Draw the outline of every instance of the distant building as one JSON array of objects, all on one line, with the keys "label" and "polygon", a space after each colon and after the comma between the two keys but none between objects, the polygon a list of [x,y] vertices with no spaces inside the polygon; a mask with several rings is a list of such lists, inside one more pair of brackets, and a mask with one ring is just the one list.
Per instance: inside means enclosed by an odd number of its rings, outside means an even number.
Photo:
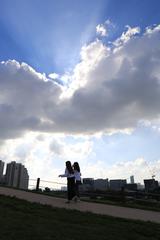
[{"label": "distant building", "polygon": [[134,181],[134,176],[132,176],[134,175],[130,176],[130,183],[132,184],[136,183]]},{"label": "distant building", "polygon": [[112,190],[118,191],[122,189],[123,186],[124,188],[127,182],[126,183],[126,179],[117,179],[113,180],[110,180],[109,186],[111,191]]},{"label": "distant building", "polygon": [[5,177],[5,184],[8,186],[14,186],[15,178],[16,173],[15,175],[16,169],[16,162],[10,162],[12,163],[8,163],[7,165]]},{"label": "distant building", "polygon": [[29,179],[28,171],[27,170],[22,164],[14,162],[10,162],[12,163],[8,163],[7,166],[5,177],[5,184],[8,186],[24,189],[28,189],[28,185]]},{"label": "distant building", "polygon": [[18,186],[18,188],[23,189],[28,189],[29,176],[28,173],[27,169],[21,164],[20,163],[19,171]]},{"label": "distant building", "polygon": [[3,181],[3,173],[4,167],[4,163],[1,159],[0,161],[0,183],[4,182]]},{"label": "distant building", "polygon": [[159,187],[158,181],[157,181],[154,179],[146,179],[144,180],[145,190],[148,192],[153,191]]},{"label": "distant building", "polygon": [[128,183],[130,184],[126,184],[125,187],[124,185],[125,189],[133,191],[136,191],[137,189],[137,184],[135,183]]},{"label": "distant building", "polygon": [[81,190],[79,191],[93,191],[94,189],[94,179],[92,178],[83,178],[83,183],[84,184],[80,185],[79,189]]},{"label": "distant building", "polygon": [[67,191],[67,186],[62,186],[61,189],[61,191]]},{"label": "distant building", "polygon": [[144,190],[144,185],[140,184],[142,183],[137,183],[137,190]]},{"label": "distant building", "polygon": [[108,179],[97,179],[95,180],[94,181],[94,190],[99,190],[104,191],[108,189],[109,188],[109,184]]}]

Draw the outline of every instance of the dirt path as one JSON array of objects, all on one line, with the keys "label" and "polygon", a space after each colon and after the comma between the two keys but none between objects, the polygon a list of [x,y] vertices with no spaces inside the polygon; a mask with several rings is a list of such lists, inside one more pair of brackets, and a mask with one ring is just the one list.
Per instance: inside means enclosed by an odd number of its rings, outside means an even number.
[{"label": "dirt path", "polygon": [[20,199],[22,199],[26,200],[30,202],[36,202],[38,203],[50,205],[54,207],[69,209],[73,209],[78,210],[84,212],[89,212],[117,217],[131,219],[141,220],[146,221],[150,221],[160,223],[160,212],[156,212],[152,211],[144,210],[115,206],[104,204],[93,203],[83,202],[73,203],[67,204],[65,203],[65,199],[48,196],[29,192],[2,187],[0,187],[0,193],[1,195],[14,196]]}]

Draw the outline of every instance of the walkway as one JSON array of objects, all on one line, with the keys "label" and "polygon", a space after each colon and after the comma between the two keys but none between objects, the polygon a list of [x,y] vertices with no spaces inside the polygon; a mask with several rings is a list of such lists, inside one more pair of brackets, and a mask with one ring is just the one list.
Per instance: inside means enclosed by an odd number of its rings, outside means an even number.
[{"label": "walkway", "polygon": [[30,202],[36,202],[38,203],[50,205],[54,207],[69,209],[73,209],[78,210],[84,212],[89,212],[117,217],[129,219],[132,219],[146,221],[150,221],[158,223],[160,223],[160,212],[157,212],[145,210],[131,208],[127,208],[118,206],[114,206],[105,204],[92,203],[86,202],[82,202],[75,203],[65,204],[65,199],[48,196],[29,192],[2,187],[0,187],[0,195],[14,196],[20,199],[22,199],[26,200]]}]

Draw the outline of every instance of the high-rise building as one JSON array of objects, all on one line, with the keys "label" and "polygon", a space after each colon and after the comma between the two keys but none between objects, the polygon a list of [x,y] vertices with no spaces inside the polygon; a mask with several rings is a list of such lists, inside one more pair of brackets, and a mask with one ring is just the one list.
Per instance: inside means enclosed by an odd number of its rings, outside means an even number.
[{"label": "high-rise building", "polygon": [[130,176],[130,183],[133,184],[134,184],[134,176],[132,176],[134,175]]},{"label": "high-rise building", "polygon": [[29,177],[27,169],[22,165],[20,164],[19,174],[18,183],[18,188],[24,189],[28,189],[28,185]]},{"label": "high-rise building", "polygon": [[14,186],[13,181],[14,183],[15,168],[16,162],[10,162],[12,163],[8,163],[7,165],[5,177],[5,184],[8,186]]},{"label": "high-rise building", "polygon": [[7,166],[5,178],[5,182],[7,186],[10,186],[23,189],[28,189],[28,185],[29,177],[27,169],[21,164],[20,163],[12,162],[10,163],[8,163]]},{"label": "high-rise building", "polygon": [[2,183],[3,177],[4,163],[1,159],[0,161],[0,183]]}]

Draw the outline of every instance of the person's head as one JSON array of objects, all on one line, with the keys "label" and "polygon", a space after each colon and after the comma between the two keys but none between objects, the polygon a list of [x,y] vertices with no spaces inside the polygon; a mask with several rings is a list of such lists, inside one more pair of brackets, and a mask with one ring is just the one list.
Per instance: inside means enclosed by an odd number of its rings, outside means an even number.
[{"label": "person's head", "polygon": [[72,165],[71,167],[71,162],[70,161],[66,161],[66,167],[70,174],[74,173],[73,172]]},{"label": "person's head", "polygon": [[80,168],[78,162],[74,162],[73,166],[74,170],[78,171],[79,172],[80,172]]}]

